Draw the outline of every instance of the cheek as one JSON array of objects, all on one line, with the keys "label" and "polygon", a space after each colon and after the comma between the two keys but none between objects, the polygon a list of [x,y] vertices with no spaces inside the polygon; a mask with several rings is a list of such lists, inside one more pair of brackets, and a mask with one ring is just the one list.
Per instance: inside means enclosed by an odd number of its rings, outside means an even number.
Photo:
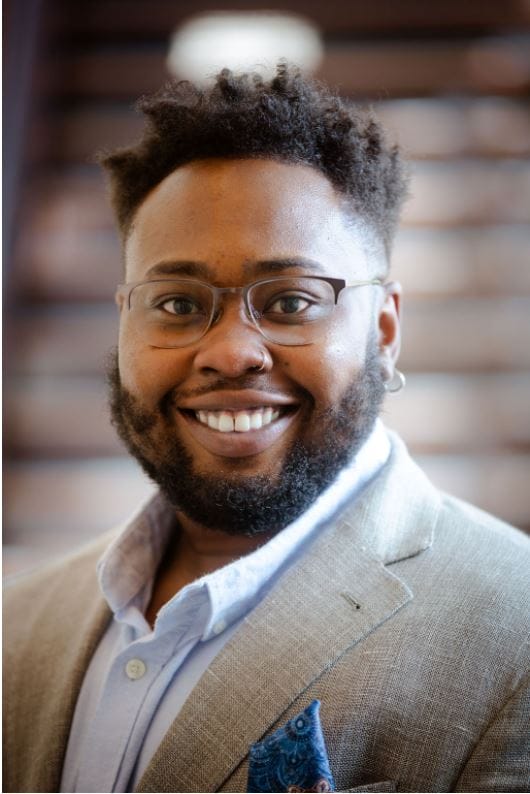
[{"label": "cheek", "polygon": [[170,350],[163,350],[149,347],[132,333],[121,330],[119,339],[118,358],[121,382],[124,387],[147,407],[153,408],[167,392],[179,385],[185,377],[186,367],[186,356],[182,351]]},{"label": "cheek", "polygon": [[330,330],[324,338],[309,346],[297,348],[295,354],[281,356],[282,366],[289,377],[311,393],[317,406],[333,405],[339,402],[351,384],[361,373],[364,367],[366,356],[366,338],[364,334],[348,335],[343,332]]},{"label": "cheek", "polygon": [[325,338],[321,340],[318,364],[315,370],[318,374],[318,378],[329,395],[331,401],[336,402],[342,398],[346,390],[363,372],[366,362],[368,342],[373,332],[370,312],[362,311],[343,313],[339,322],[331,326]]}]

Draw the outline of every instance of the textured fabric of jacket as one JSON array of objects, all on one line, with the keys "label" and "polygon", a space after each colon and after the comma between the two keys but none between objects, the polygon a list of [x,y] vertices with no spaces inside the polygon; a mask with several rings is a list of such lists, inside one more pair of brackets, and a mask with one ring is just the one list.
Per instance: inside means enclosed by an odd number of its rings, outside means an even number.
[{"label": "textured fabric of jacket", "polygon": [[[206,671],[164,738],[140,782],[138,792],[246,791],[249,747],[275,731],[317,698],[331,770],[338,791],[422,791],[514,792],[528,790],[530,777],[528,656],[530,543],[526,537],[483,512],[436,491],[408,456],[401,442],[394,437],[390,461],[357,501],[330,526],[251,613]],[[111,615],[96,585],[95,564],[110,536],[106,536],[89,548],[39,572],[20,578],[5,595],[4,732],[4,791],[57,792],[73,712],[85,670]]]}]

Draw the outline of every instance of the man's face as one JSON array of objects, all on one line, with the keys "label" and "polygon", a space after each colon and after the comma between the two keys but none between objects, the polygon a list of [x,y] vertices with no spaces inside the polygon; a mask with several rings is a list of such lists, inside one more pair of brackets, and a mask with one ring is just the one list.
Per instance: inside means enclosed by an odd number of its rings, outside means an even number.
[{"label": "man's face", "polygon": [[[287,346],[267,341],[246,317],[239,297],[225,296],[221,317],[200,340],[183,348],[159,348],[147,343],[131,313],[122,302],[118,363],[111,377],[113,419],[123,439],[154,480],[159,483],[177,509],[211,528],[248,534],[279,529],[300,514],[332,480],[370,432],[383,396],[383,374],[397,350],[396,297],[375,286],[344,291],[330,322],[316,341],[304,346]],[[320,172],[307,166],[286,164],[268,160],[210,160],[194,162],[176,170],[150,193],[137,212],[126,246],[127,282],[165,276],[196,278],[220,287],[241,286],[261,278],[283,275],[321,275],[353,281],[381,276],[367,254],[361,226],[347,223],[338,194]],[[223,413],[236,421],[239,430],[224,432],[208,425]],[[250,430],[246,418],[259,417]]]}]

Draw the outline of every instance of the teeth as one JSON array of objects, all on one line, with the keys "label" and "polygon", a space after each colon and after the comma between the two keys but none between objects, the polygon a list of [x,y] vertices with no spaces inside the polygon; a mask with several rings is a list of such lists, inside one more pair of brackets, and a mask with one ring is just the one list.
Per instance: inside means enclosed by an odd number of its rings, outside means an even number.
[{"label": "teeth", "polygon": [[250,429],[258,429],[262,427],[263,421],[263,416],[261,412],[254,412],[250,414]]},{"label": "teeth", "polygon": [[263,408],[255,409],[251,411],[239,411],[235,412],[227,411],[209,411],[201,410],[195,412],[196,417],[201,423],[206,425],[212,429],[222,432],[247,432],[254,429],[259,429],[268,425],[280,416],[280,410],[268,406]]},{"label": "teeth", "polygon": [[207,423],[210,428],[218,430],[219,428],[219,416],[218,414],[210,413],[206,412],[206,415]]},{"label": "teeth", "polygon": [[227,412],[222,412],[219,418],[218,429],[222,432],[233,432],[234,428],[234,421],[231,414]]},{"label": "teeth", "polygon": [[235,417],[234,423],[234,427],[235,431],[240,432],[247,432],[250,428],[250,417],[248,413],[244,412],[238,412]]}]

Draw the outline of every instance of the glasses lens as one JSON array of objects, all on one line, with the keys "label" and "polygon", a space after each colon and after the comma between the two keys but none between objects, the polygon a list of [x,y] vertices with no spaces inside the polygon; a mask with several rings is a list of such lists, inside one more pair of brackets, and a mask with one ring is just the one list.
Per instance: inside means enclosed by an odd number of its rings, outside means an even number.
[{"label": "glasses lens", "polygon": [[303,344],[313,341],[319,334],[322,327],[333,311],[335,303],[335,296],[333,288],[328,282],[316,278],[306,277],[280,278],[260,282],[252,287],[248,296],[252,316],[264,335],[272,341],[282,344]]},{"label": "glasses lens", "polygon": [[207,286],[194,281],[161,280],[144,283],[135,287],[131,294],[130,307],[135,316],[135,320],[141,327],[142,334],[148,343],[156,347],[167,348],[184,346],[192,343],[202,336],[209,324],[213,305],[213,294]]}]

